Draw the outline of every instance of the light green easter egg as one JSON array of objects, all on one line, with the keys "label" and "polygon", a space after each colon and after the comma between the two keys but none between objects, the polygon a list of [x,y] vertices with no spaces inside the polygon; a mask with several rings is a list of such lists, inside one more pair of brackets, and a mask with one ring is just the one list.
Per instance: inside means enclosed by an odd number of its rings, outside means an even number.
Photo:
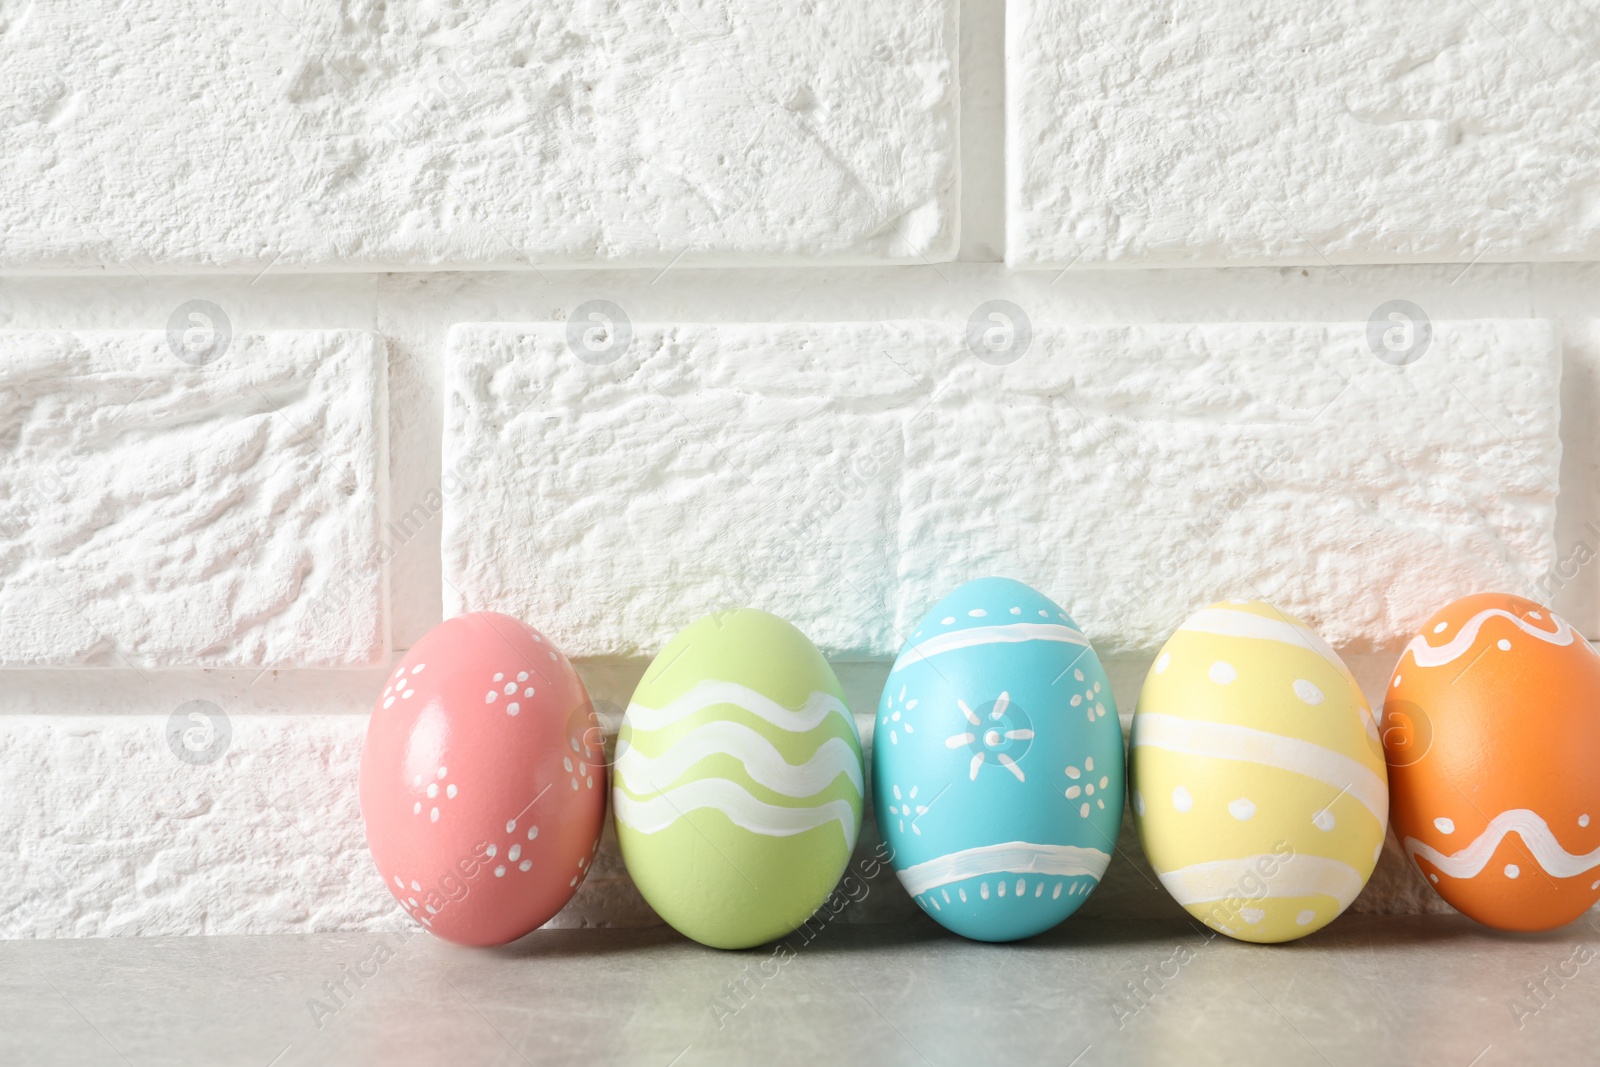
[{"label": "light green easter egg", "polygon": [[772,941],[798,928],[822,905],[843,874],[856,841],[863,812],[863,765],[859,737],[836,676],[815,646],[795,626],[762,611],[743,609],[706,616],[684,629],[659,653],[636,689],[620,730],[613,780],[613,808],[621,853],[638,890],[662,918],[686,936],[716,948],[745,948]]}]

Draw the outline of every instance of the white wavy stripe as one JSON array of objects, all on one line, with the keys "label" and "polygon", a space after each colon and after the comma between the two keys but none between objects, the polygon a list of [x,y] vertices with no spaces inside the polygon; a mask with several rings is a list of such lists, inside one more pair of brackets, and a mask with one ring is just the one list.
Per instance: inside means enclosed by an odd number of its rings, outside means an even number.
[{"label": "white wavy stripe", "polygon": [[1388,792],[1386,778],[1354,759],[1312,742],[1239,725],[1190,720],[1166,714],[1144,712],[1135,714],[1130,746],[1148,746],[1184,754],[1242,761],[1265,765],[1306,776],[1345,792],[1368,809],[1382,826],[1388,823]]},{"label": "white wavy stripe", "polygon": [[1180,630],[1214,635],[1275,641],[1310,651],[1319,656],[1341,673],[1358,697],[1358,706],[1366,732],[1375,741],[1379,739],[1376,720],[1361,694],[1360,686],[1335,650],[1310,629],[1285,620],[1268,618],[1246,611],[1227,608],[1207,608],[1196,613],[1181,626]]},{"label": "white wavy stripe", "polygon": [[827,788],[841,774],[847,775],[860,797],[864,790],[860,756],[847,740],[834,736],[827,739],[807,762],[797,765],[787,762],[771,741],[747,725],[729,720],[718,720],[704,724],[672,742],[670,748],[660,756],[650,757],[625,741],[617,742],[616,772],[626,780],[665,783],[674,782],[697,763],[713,755],[728,755],[739,761],[754,781],[779,793],[801,800]]},{"label": "white wavy stripe", "polygon": [[1496,607],[1479,612],[1473,616],[1449,642],[1441,646],[1430,646],[1424,634],[1418,634],[1408,644],[1405,650],[1419,667],[1430,668],[1448,664],[1470,651],[1483,624],[1493,617],[1501,617],[1510,621],[1526,634],[1553,645],[1566,646],[1573,643],[1575,635],[1570,625],[1553,613],[1545,612],[1556,625],[1555,632],[1546,631],[1531,625],[1511,612]]},{"label": "white wavy stripe", "polygon": [[1414,859],[1420,855],[1451,878],[1466,879],[1476,877],[1489,862],[1505,836],[1510,833],[1518,834],[1541,867],[1552,877],[1567,878],[1587,873],[1600,864],[1600,849],[1583,855],[1570,854],[1558,842],[1542,817],[1529,809],[1510,809],[1496,816],[1476,839],[1456,853],[1446,855],[1410,836],[1405,839],[1406,852]]},{"label": "white wavy stripe", "polygon": [[1043,844],[1015,841],[964,850],[908,867],[898,873],[898,878],[910,894],[915,895],[962,880],[994,874],[1085,876],[1099,880],[1110,860],[1109,853],[1090,847]]},{"label": "white wavy stripe", "polygon": [[708,778],[687,783],[642,800],[629,796],[621,787],[613,789],[612,799],[615,818],[641,833],[652,834],[665,829],[690,812],[707,808],[720,811],[739,827],[754,833],[777,837],[792,836],[837,820],[843,832],[847,851],[854,848],[857,830],[855,809],[846,801],[837,798],[815,806],[795,808],[772,805],[758,799],[736,782],[718,778]]},{"label": "white wavy stripe", "polygon": [[1080,631],[1068,626],[1051,623],[1013,623],[1004,625],[976,627],[939,634],[905,650],[894,665],[891,674],[940,654],[958,650],[992,644],[1022,643],[1036,641],[1049,641],[1090,647],[1089,641]]},{"label": "white wavy stripe", "polygon": [[1335,898],[1343,908],[1353,901],[1366,882],[1356,869],[1341,861],[1314,855],[1296,853],[1286,856],[1267,854],[1204,862],[1158,874],[1163,885],[1180,905],[1192,905],[1233,899],[1294,898],[1321,894]]},{"label": "white wavy stripe", "polygon": [[761,693],[736,683],[708,678],[696,684],[689,692],[660,708],[652,708],[632,702],[625,713],[625,721],[636,731],[654,731],[670,726],[709,707],[722,704],[737,706],[779,728],[791,732],[807,732],[813,730],[831,715],[837,715],[855,731],[854,720],[844,703],[829,693],[813,691],[802,709],[794,710],[787,708]]}]

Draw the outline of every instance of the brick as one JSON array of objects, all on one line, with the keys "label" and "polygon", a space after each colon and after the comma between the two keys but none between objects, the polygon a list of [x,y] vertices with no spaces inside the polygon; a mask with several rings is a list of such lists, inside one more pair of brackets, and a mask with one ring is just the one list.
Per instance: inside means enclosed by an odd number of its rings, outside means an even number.
[{"label": "brick", "polygon": [[11,62],[0,97],[0,271],[274,271],[788,262],[920,262],[953,257],[956,239],[957,97],[955,0],[731,2],[568,4],[498,0],[447,8],[377,5],[354,11],[255,5],[223,9],[189,0],[160,7],[113,0],[78,19],[12,18],[2,26]]},{"label": "brick", "polygon": [[1600,256],[1600,216],[1591,207],[1600,185],[1600,100],[1590,89],[1600,75],[1600,14],[1582,4],[1546,5],[1532,12],[1507,0],[1400,7],[1371,0],[1336,0],[1313,11],[1289,0],[1179,5],[1170,2],[1065,4],[1048,0],[1010,0],[1007,8],[1008,262],[1015,267],[1398,263],[1592,260]]},{"label": "brick", "polygon": [[[360,331],[290,331],[235,335],[150,332],[0,332],[0,405],[5,409],[0,454],[0,667],[353,667],[379,662],[387,655],[388,629],[380,535],[385,479],[385,349],[380,337]],[[183,347],[188,342],[214,339],[219,347],[198,354]]]},{"label": "brick", "polygon": [[1561,349],[1553,324],[1540,321],[1433,322],[1430,348],[1403,367],[1376,358],[1367,323],[1036,326],[1021,359],[1003,367],[974,358],[964,331],[935,322],[634,326],[630,347],[609,365],[575,359],[561,325],[465,324],[452,332],[444,469],[461,474],[446,502],[443,540],[446,613],[487,608],[529,617],[578,656],[648,656],[696,616],[745,603],[788,617],[836,658],[890,658],[925,609],[957,583],[990,573],[1028,581],[1066,605],[1104,652],[1153,650],[1194,607],[1229,596],[1263,597],[1308,620],[1336,645],[1362,651],[1402,639],[1439,604],[1479,588],[1523,588],[1553,562]]}]

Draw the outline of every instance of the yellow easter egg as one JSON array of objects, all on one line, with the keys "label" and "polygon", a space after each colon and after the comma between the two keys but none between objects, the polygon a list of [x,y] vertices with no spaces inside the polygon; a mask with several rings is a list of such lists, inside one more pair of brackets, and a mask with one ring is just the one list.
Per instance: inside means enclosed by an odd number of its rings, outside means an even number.
[{"label": "yellow easter egg", "polygon": [[1381,851],[1389,812],[1386,765],[1373,715],[1359,687],[1339,656],[1301,621],[1261,602],[1234,601],[1212,605],[1192,615],[1166,642],[1146,678],[1133,719],[1129,759],[1134,819],[1146,854],[1169,894],[1193,916],[1228,937],[1273,944],[1306,936],[1331,922],[1355,899],[1369,878]]}]

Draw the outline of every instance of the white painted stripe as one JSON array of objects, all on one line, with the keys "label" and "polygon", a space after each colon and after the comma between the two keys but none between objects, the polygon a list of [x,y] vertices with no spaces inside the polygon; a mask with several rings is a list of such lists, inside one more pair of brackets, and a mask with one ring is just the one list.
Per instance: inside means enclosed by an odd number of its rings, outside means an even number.
[{"label": "white painted stripe", "polygon": [[1518,834],[1541,867],[1552,877],[1565,878],[1586,874],[1600,864],[1600,849],[1581,855],[1569,853],[1560,844],[1542,817],[1529,809],[1512,809],[1499,814],[1473,842],[1454,854],[1446,855],[1414,838],[1406,837],[1405,848],[1410,857],[1422,856],[1449,877],[1464,879],[1476,877],[1489,862],[1504,837],[1510,833]]},{"label": "white painted stripe", "polygon": [[1354,678],[1336,652],[1312,630],[1284,619],[1275,619],[1236,609],[1212,607],[1197,612],[1183,623],[1177,632],[1194,632],[1223,636],[1274,641],[1308,650],[1320,656],[1354,684]]},{"label": "white painted stripe", "polygon": [[747,725],[729,720],[718,720],[704,724],[674,741],[663,754],[652,758],[624,740],[617,743],[616,771],[623,779],[670,785],[700,761],[715,755],[727,755],[737,760],[756,783],[788,796],[803,800],[825,789],[842,774],[848,777],[860,797],[864,790],[861,756],[849,742],[837,736],[828,738],[805,763],[797,765],[787,762],[771,741]]},{"label": "white painted stripe", "polygon": [[612,803],[616,819],[641,833],[652,834],[665,829],[690,812],[707,808],[720,811],[738,826],[753,833],[776,837],[791,836],[837,820],[843,832],[847,849],[854,849],[858,827],[856,811],[848,802],[838,799],[807,807],[784,807],[760,801],[738,783],[725,779],[712,778],[693,781],[645,799],[634,798],[619,786],[612,790]]},{"label": "white painted stripe", "polygon": [[1204,862],[1157,874],[1163,885],[1178,903],[1185,906],[1227,900],[1251,900],[1326,895],[1338,900],[1341,908],[1349,905],[1365,886],[1365,880],[1357,870],[1344,862],[1320,856],[1296,853],[1286,856],[1267,854]]},{"label": "white painted stripe", "polygon": [[1064,625],[1048,623],[1014,623],[996,626],[976,627],[939,634],[905,650],[894,665],[891,674],[940,654],[985,645],[1044,641],[1071,644],[1089,648],[1090,642],[1080,631]]},{"label": "white painted stripe", "polygon": [[914,896],[962,880],[994,874],[1085,876],[1099,880],[1110,860],[1109,853],[1089,847],[1043,844],[1015,841],[964,850],[918,864],[897,872],[902,885]]},{"label": "white painted stripe", "polygon": [[1556,628],[1553,632],[1536,627],[1510,612],[1496,608],[1482,611],[1473,616],[1447,644],[1437,647],[1430,645],[1423,634],[1418,634],[1408,644],[1405,650],[1418,666],[1428,668],[1441,666],[1453,662],[1472,649],[1481,628],[1490,618],[1500,617],[1508,620],[1529,636],[1556,646],[1566,646],[1573,643],[1575,635],[1570,625],[1558,616],[1548,613]]},{"label": "white painted stripe", "polygon": [[636,731],[653,731],[673,725],[710,707],[723,704],[736,706],[783,730],[799,733],[813,730],[831,715],[837,715],[855,732],[854,720],[845,704],[830,693],[812,691],[802,709],[790,709],[759,692],[737,683],[708,678],[698,683],[687,693],[659,709],[631,702],[625,714],[625,721]]},{"label": "white painted stripe", "polygon": [[1129,747],[1148,746],[1190,755],[1243,761],[1269,766],[1304,775],[1346,792],[1369,810],[1382,826],[1388,823],[1388,793],[1386,776],[1347,756],[1311,742],[1238,725],[1190,720],[1167,714],[1141,712],[1135,713]]}]

